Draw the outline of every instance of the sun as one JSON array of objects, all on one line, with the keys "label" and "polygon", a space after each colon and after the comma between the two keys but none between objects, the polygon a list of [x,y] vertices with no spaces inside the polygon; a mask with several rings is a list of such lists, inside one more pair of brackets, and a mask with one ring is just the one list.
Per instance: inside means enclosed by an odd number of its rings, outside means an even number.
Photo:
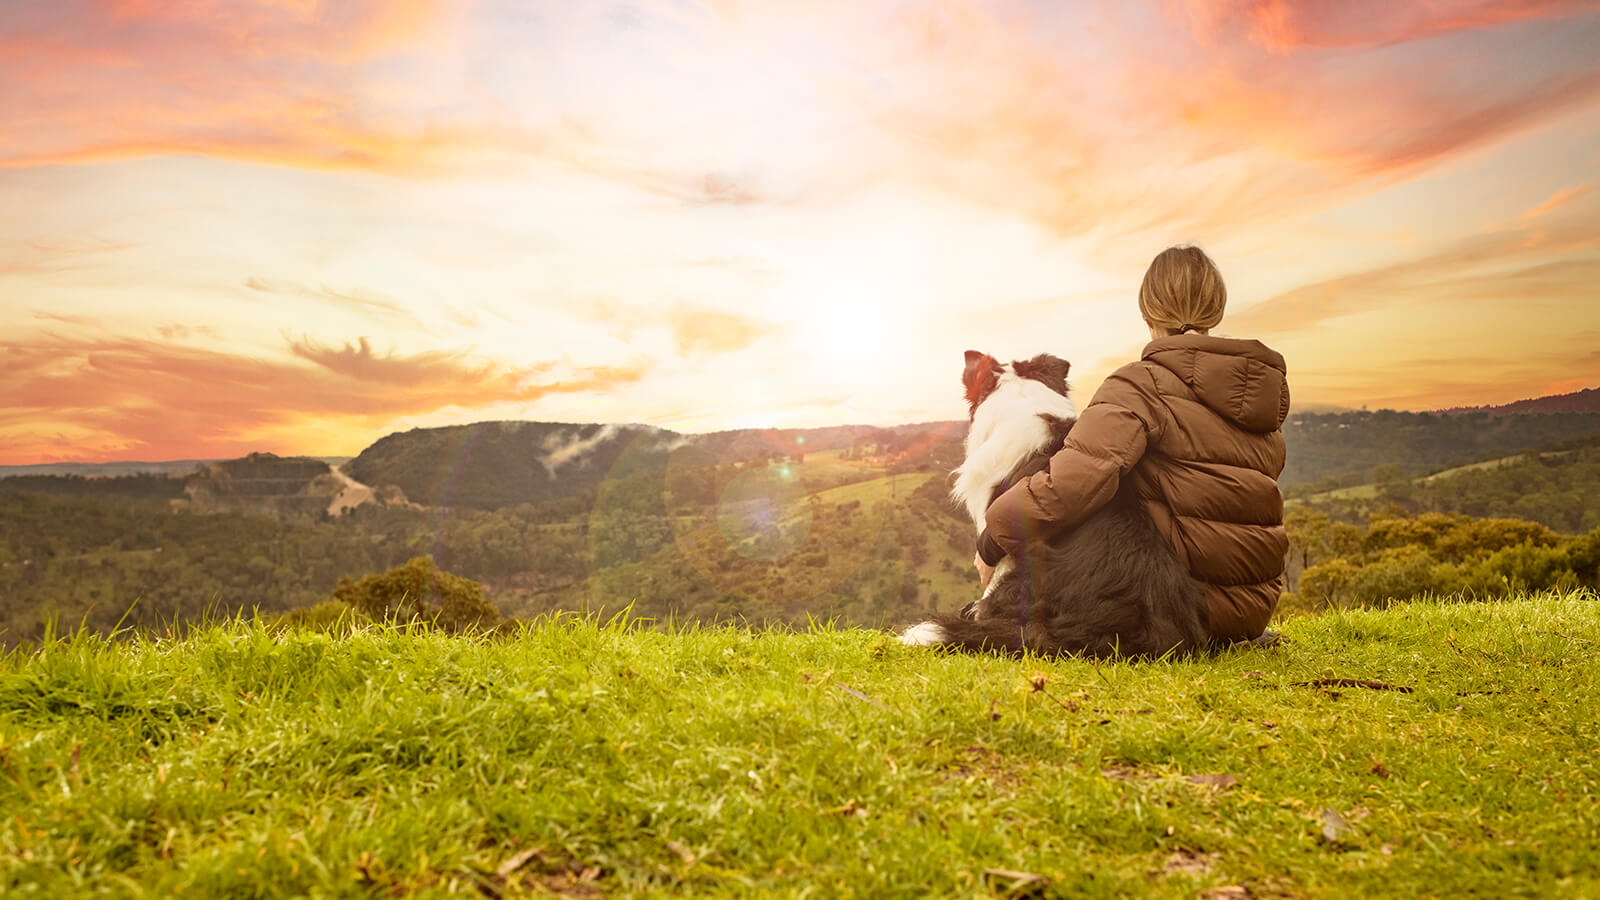
[{"label": "sun", "polygon": [[793,280],[784,290],[783,307],[795,314],[804,353],[834,380],[844,372],[866,377],[883,369],[898,343],[896,321],[908,313],[903,287],[870,272],[854,269],[804,276]]}]

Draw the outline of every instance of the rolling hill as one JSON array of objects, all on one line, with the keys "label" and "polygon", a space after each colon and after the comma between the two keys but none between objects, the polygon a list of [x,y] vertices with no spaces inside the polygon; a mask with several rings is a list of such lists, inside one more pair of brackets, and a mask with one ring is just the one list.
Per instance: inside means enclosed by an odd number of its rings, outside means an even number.
[{"label": "rolling hill", "polygon": [[1521,400],[1506,404],[1493,406],[1461,407],[1438,410],[1439,414],[1454,415],[1479,412],[1497,416],[1512,415],[1563,413],[1600,413],[1600,387],[1556,395],[1551,395]]},{"label": "rolling hill", "polygon": [[752,429],[688,435],[644,425],[613,425],[539,422],[497,421],[399,432],[378,440],[343,468],[348,476],[373,487],[395,486],[411,501],[427,506],[460,507],[490,510],[526,503],[540,503],[586,495],[604,482],[668,470],[785,459],[802,460],[819,452],[844,451],[890,464],[948,468],[958,464],[964,422],[938,422],[891,427],[847,426],[813,429]]}]

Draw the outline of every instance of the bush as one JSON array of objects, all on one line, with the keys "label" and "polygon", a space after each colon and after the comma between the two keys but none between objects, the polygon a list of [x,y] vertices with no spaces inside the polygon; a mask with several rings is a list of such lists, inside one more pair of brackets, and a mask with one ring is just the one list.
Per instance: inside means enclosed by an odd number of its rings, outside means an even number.
[{"label": "bush", "polygon": [[295,609],[285,613],[272,622],[274,628],[306,630],[328,633],[347,634],[353,631],[359,622],[365,621],[366,617],[357,612],[347,603],[340,600],[329,600],[308,608]]},{"label": "bush", "polygon": [[341,579],[333,594],[334,598],[372,619],[382,621],[426,621],[451,633],[470,628],[489,629],[500,622],[499,612],[485,596],[482,584],[436,569],[432,557],[415,557],[381,575],[367,575],[355,583],[347,576]]}]

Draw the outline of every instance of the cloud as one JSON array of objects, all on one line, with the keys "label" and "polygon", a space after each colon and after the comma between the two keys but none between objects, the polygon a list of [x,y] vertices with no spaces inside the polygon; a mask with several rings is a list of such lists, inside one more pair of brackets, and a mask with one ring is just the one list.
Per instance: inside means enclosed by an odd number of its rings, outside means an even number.
[{"label": "cloud", "polygon": [[230,455],[263,448],[262,434],[320,419],[344,419],[372,430],[399,416],[529,402],[550,394],[616,390],[645,378],[651,363],[642,360],[622,366],[578,367],[554,362],[516,368],[473,359],[465,352],[433,352],[413,355],[375,354],[365,340],[332,348],[307,339],[290,342],[291,358],[263,358],[136,339],[77,339],[49,336],[28,340],[0,339],[0,370],[6,373],[7,389],[0,397],[0,431],[14,460],[35,459],[39,453],[61,454],[47,437],[54,432],[82,437],[74,455],[92,457],[97,447],[114,453],[172,457]]},{"label": "cloud", "polygon": [[0,165],[35,166],[164,154],[200,154],[328,168],[406,168],[428,159],[471,153],[483,141],[469,123],[430,123],[401,115],[404,109],[382,99],[383,91],[367,74],[375,63],[404,55],[425,59],[429,43],[447,32],[448,10],[428,0],[342,0],[338,4],[263,0],[195,0],[172,4],[131,0],[62,0],[48,4],[11,4],[0,24],[0,83],[6,84],[8,128],[0,135]]},{"label": "cloud", "polygon": [[185,340],[195,337],[203,337],[215,339],[219,336],[216,330],[210,326],[202,325],[189,325],[181,323],[171,323],[166,325],[157,326],[156,331],[160,336],[168,341]]},{"label": "cloud", "polygon": [[769,331],[771,327],[746,316],[716,311],[681,308],[666,313],[665,317],[671,329],[679,351],[684,356],[733,352],[747,347]]},{"label": "cloud", "polygon": [[246,279],[244,286],[253,291],[306,298],[320,302],[332,303],[361,313],[373,313],[402,319],[421,328],[421,322],[417,317],[398,302],[375,292],[360,290],[339,291],[325,285],[316,287],[289,282],[271,280],[254,276]]},{"label": "cloud", "polygon": [[1551,259],[1561,254],[1590,253],[1600,249],[1600,228],[1586,222],[1574,222],[1552,229],[1519,227],[1469,238],[1446,250],[1403,262],[1328,279],[1285,292],[1228,317],[1225,328],[1232,334],[1278,335],[1310,329],[1329,319],[1441,297],[1472,299],[1542,296],[1572,302],[1592,297],[1594,278],[1600,274],[1600,262],[1590,259]]},{"label": "cloud", "polygon": [[[1290,373],[1291,391],[1299,384],[1300,396],[1313,392],[1319,402],[1351,408],[1365,406],[1372,409],[1431,410],[1506,403],[1528,398],[1565,393],[1600,385],[1600,353],[1582,347],[1552,345],[1546,353],[1537,357],[1511,353],[1474,360],[1468,365],[1457,359],[1421,357],[1406,361],[1389,372],[1358,366],[1298,369]],[[1297,399],[1294,410],[1303,408]]]},{"label": "cloud", "polygon": [[89,267],[102,262],[102,258],[132,248],[132,244],[100,238],[75,238],[71,239],[45,240],[34,239],[15,242],[0,250],[0,276],[13,275],[50,274]]},{"label": "cloud", "polygon": [[[1595,30],[1593,21],[1572,28],[1544,22],[1537,40],[1495,32],[1473,37],[1477,44],[1452,52],[1405,47],[1382,51],[1351,50],[1282,55],[1264,53],[1252,45],[1229,39],[1203,53],[1180,51],[1127,70],[1131,105],[1160,110],[1189,139],[1217,155],[1266,151],[1276,163],[1306,162],[1340,194],[1381,187],[1446,159],[1527,131],[1600,101],[1600,74],[1586,60]],[[1315,190],[1275,180],[1280,172],[1267,171],[1290,203],[1317,199]],[[1479,61],[1491,56],[1505,62],[1488,68]]]},{"label": "cloud", "polygon": [[[1065,237],[1095,236],[1114,249],[1131,233],[1158,231],[1200,237],[1238,222],[1267,223],[1328,204],[1383,177],[1433,163],[1581,107],[1600,91],[1582,36],[1513,46],[1495,75],[1369,49],[1426,37],[1481,32],[1514,20],[1541,27],[1594,9],[1594,4],[1538,0],[1493,4],[1290,4],[1276,0],[1213,0],[1119,7],[949,1],[892,8],[846,3],[786,4],[722,2],[691,10],[674,3],[640,0],[623,16],[582,4],[541,6],[519,19],[500,6],[360,0],[331,5],[261,0],[201,0],[193,4],[69,0],[13,15],[0,25],[0,82],[10,86],[8,129],[0,134],[0,167],[70,164],[155,154],[202,154],[246,161],[429,177],[552,165],[700,209],[827,202],[886,183],[945,191],[983,207],[1023,216]],[[1262,51],[1322,47],[1321,55]]]},{"label": "cloud", "polygon": [[1586,196],[1591,193],[1594,187],[1594,182],[1587,182],[1582,184],[1559,189],[1543,202],[1529,209],[1521,215],[1523,219],[1532,219],[1540,217],[1564,206],[1574,200]]},{"label": "cloud", "polygon": [[87,327],[99,325],[98,320],[91,316],[47,312],[41,311],[33,311],[34,319],[56,322],[77,327]]},{"label": "cloud", "polygon": [[776,326],[764,320],[743,314],[683,303],[659,309],[633,308],[608,299],[589,299],[570,306],[581,317],[604,324],[622,338],[632,340],[640,329],[658,329],[668,331],[680,357],[698,357],[735,352],[750,346],[763,337],[776,332]]},{"label": "cloud", "polygon": [[1211,46],[1238,35],[1277,54],[1303,49],[1375,48],[1416,41],[1457,32],[1533,20],[1561,19],[1595,12],[1598,6],[1590,0],[1449,0],[1441,3],[1395,3],[1390,0],[1346,0],[1337,3],[1284,0],[1186,0],[1177,5],[1186,14],[1200,40]]}]

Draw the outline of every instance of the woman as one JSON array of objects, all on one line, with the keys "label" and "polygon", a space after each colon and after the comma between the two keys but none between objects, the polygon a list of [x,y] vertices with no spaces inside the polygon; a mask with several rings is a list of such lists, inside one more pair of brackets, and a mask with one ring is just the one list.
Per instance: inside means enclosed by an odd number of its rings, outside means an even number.
[{"label": "woman", "polygon": [[1046,469],[1017,484],[991,503],[975,561],[985,586],[1000,559],[1016,552],[1030,536],[1045,538],[1074,527],[1110,500],[1126,477],[1157,527],[1190,573],[1205,585],[1210,634],[1217,642],[1259,638],[1279,601],[1287,542],[1283,526],[1283,501],[1276,482],[1286,459],[1281,427],[1290,405],[1283,357],[1257,341],[1210,336],[1226,309],[1226,288],[1214,263],[1198,247],[1176,246],[1160,253],[1146,271],[1138,302],[1152,338],[1138,361],[1120,368],[1103,383]]}]

